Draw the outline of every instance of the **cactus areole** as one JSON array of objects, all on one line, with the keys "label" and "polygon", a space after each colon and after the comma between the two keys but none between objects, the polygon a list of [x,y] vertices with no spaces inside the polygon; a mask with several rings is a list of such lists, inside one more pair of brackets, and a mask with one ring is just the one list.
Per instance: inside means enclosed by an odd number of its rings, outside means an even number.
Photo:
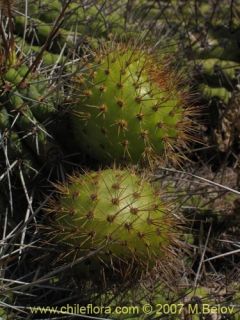
[{"label": "cactus areole", "polygon": [[93,158],[104,163],[110,162],[122,163],[127,162],[136,163],[161,158],[175,159],[178,148],[184,146],[189,138],[192,124],[190,117],[192,109],[188,104],[186,85],[179,73],[171,69],[166,58],[158,59],[143,48],[124,44],[112,44],[100,49],[89,64],[82,66],[82,71],[73,78],[73,94],[71,98],[74,102],[72,116],[72,125],[74,138],[83,151]]},{"label": "cactus areole", "polygon": [[70,178],[68,184],[62,184],[57,186],[60,196],[50,201],[48,211],[55,213],[53,234],[58,243],[69,245],[75,257],[80,254],[84,256],[93,250],[98,250],[94,257],[105,262],[109,267],[119,260],[143,266],[153,267],[158,259],[162,260],[166,258],[170,261],[172,247],[175,237],[174,232],[176,224],[173,219],[167,206],[148,181],[129,170],[106,169],[102,171],[88,173],[84,175],[76,175]]}]

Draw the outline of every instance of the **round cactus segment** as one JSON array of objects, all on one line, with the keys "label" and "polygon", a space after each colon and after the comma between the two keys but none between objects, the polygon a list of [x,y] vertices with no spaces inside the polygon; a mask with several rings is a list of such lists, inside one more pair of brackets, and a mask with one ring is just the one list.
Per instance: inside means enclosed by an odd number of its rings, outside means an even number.
[{"label": "round cactus segment", "polygon": [[73,134],[78,145],[93,158],[103,162],[118,162],[129,161],[136,163],[142,160],[149,160],[166,155],[170,158],[177,158],[173,149],[184,145],[188,139],[192,124],[190,117],[192,109],[188,104],[186,84],[178,72],[170,69],[169,64],[163,57],[161,62],[146,50],[132,45],[118,44],[102,48],[95,55],[93,63],[88,65],[87,70],[77,74],[73,81],[74,93],[73,98],[76,102],[73,107],[72,120]]},{"label": "round cactus segment", "polygon": [[100,260],[109,263],[115,259],[129,262],[131,261],[141,265],[146,265],[153,266],[158,258],[163,259],[167,256],[171,255],[169,248],[174,242],[174,235],[175,223],[169,211],[168,207],[153,188],[148,181],[129,170],[106,169],[102,171],[93,172],[83,175],[76,175],[70,178],[68,184],[58,185],[57,187],[60,193],[59,197],[50,201],[48,211],[56,213],[53,225],[57,240],[61,243],[70,245],[70,249],[74,251],[74,255],[78,252],[83,255],[92,250],[99,250],[97,255]]}]

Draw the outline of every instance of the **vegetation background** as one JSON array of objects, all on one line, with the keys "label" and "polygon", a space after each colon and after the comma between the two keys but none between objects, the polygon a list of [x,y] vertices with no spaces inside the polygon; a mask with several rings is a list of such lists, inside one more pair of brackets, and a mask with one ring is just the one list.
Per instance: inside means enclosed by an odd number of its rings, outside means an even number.
[{"label": "vegetation background", "polygon": [[[240,4],[238,0],[171,0],[167,1],[115,0],[34,0],[0,0],[0,34],[1,38],[0,67],[0,187],[0,319],[67,319],[88,318],[82,315],[72,314],[31,313],[30,306],[52,307],[78,304],[84,306],[88,304],[108,306],[122,306],[164,303],[174,304],[183,303],[218,305],[235,306],[232,314],[202,314],[190,315],[186,310],[179,315],[150,313],[134,315],[101,314],[88,316],[103,319],[240,319],[240,248],[240,191],[239,187],[240,117]],[[121,279],[109,271],[99,274],[92,271],[86,256],[66,262],[63,258],[65,248],[51,243],[44,232],[49,227],[44,208],[54,192],[53,183],[66,181],[68,175],[78,171],[82,173],[99,168],[99,163],[77,148],[72,139],[67,105],[71,102],[71,80],[78,70],[74,67],[86,60],[90,54],[96,52],[100,44],[114,42],[129,44],[134,43],[152,49],[158,57],[164,56],[174,70],[181,70],[191,93],[191,98],[198,115],[193,119],[195,127],[193,139],[183,153],[187,160],[177,167],[167,162],[159,163],[151,173],[151,180],[155,187],[165,190],[165,198],[175,204],[174,214],[184,227],[181,236],[181,245],[177,252],[180,260],[172,274],[149,273],[138,279]]]}]

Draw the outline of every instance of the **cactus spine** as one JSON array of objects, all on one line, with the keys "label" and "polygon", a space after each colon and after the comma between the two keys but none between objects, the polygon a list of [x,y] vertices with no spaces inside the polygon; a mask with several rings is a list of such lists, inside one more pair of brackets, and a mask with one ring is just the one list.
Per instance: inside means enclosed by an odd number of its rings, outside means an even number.
[{"label": "cactus spine", "polygon": [[149,182],[129,170],[108,169],[101,171],[88,173],[84,175],[75,175],[70,178],[68,184],[56,185],[60,194],[58,198],[52,199],[48,205],[48,211],[56,213],[53,222],[53,235],[59,243],[69,245],[75,256],[83,255],[92,250],[101,249],[97,254],[99,259],[109,265],[117,264],[122,261],[139,265],[153,267],[158,259],[164,260],[172,257],[169,249],[175,242],[175,223],[168,207],[152,187]]},{"label": "cactus spine", "polygon": [[73,90],[71,99],[73,99],[72,112],[72,123],[74,139],[83,151],[99,161],[104,163],[115,162],[120,163],[129,161],[135,163],[145,161],[151,163],[153,159],[165,157],[176,161],[176,150],[186,146],[187,141],[191,138],[191,117],[193,110],[188,101],[189,96],[186,86],[179,73],[172,70],[164,58],[157,59],[155,55],[142,48],[132,44],[120,44],[110,43],[98,50],[88,66],[88,70],[77,73],[73,80]]}]

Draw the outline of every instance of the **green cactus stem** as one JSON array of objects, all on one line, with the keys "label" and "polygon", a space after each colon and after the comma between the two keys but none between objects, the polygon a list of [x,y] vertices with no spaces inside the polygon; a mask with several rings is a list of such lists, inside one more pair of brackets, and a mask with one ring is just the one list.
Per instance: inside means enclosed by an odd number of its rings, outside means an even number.
[{"label": "green cactus stem", "polygon": [[111,268],[121,262],[150,268],[154,266],[160,261],[170,261],[175,257],[171,249],[176,242],[176,222],[170,211],[169,204],[165,203],[147,180],[139,176],[130,170],[107,169],[102,171],[88,173],[81,175],[76,174],[69,179],[68,183],[57,185],[57,189],[60,194],[58,198],[52,198],[48,205],[47,209],[53,216],[51,237],[59,244],[67,244],[66,257],[71,252],[74,257],[84,256],[93,250],[99,250],[95,257],[97,261],[102,261]]},{"label": "green cactus stem", "polygon": [[158,61],[155,56],[143,48],[132,45],[110,43],[96,52],[92,63],[88,65],[72,79],[72,91],[69,105],[72,101],[72,123],[73,133],[77,146],[91,157],[101,162],[131,162],[135,163],[146,161],[151,163],[153,159],[167,158],[176,161],[176,150],[184,148],[192,136],[191,132],[193,127],[191,117],[195,112],[189,101],[189,95],[186,83],[177,71],[171,70],[166,60]]},{"label": "green cactus stem", "polygon": [[227,105],[231,99],[232,93],[223,87],[211,87],[205,84],[202,84],[198,86],[198,88],[202,95],[203,99],[207,100],[216,99],[216,98],[221,101]]}]

